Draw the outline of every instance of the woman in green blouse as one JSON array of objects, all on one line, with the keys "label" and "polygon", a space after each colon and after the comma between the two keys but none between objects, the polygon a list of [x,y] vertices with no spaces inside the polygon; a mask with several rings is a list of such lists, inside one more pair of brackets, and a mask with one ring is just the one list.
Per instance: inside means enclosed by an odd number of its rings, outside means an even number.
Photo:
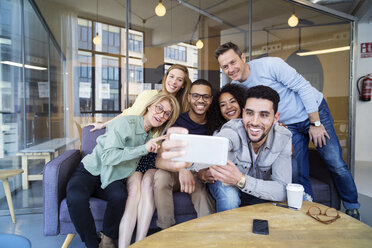
[{"label": "woman in green blouse", "polygon": [[[124,116],[109,124],[104,135],[97,137],[97,144],[92,153],[83,158],[67,185],[67,204],[71,219],[82,240],[88,248],[92,247],[97,248],[100,242],[113,242],[113,239],[117,239],[120,221],[123,215],[126,200],[125,179],[131,176],[136,169],[139,159],[150,152],[157,152],[159,146],[157,142],[165,138],[165,136],[160,136],[156,138],[152,138],[152,133],[156,132],[161,133],[173,124],[178,116],[180,111],[179,105],[177,99],[171,95],[166,93],[159,93],[150,99],[146,105],[140,116]],[[94,220],[89,207],[89,198],[93,196],[107,200],[103,223],[102,239],[97,235]]]}]

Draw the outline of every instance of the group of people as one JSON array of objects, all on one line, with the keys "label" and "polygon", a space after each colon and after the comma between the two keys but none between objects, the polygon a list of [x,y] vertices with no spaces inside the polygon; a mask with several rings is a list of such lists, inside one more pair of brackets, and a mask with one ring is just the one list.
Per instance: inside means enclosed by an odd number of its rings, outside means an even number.
[{"label": "group of people", "polygon": [[[136,241],[143,239],[147,233],[156,207],[158,216],[157,225],[163,229],[175,225],[173,199],[173,190],[189,193],[198,217],[239,207],[241,203],[252,204],[268,201],[286,201],[286,184],[292,182],[292,170],[299,174],[296,180],[304,186],[306,194],[313,195],[309,178],[308,144],[312,141],[331,172],[347,214],[359,219],[357,190],[350,172],[342,157],[341,148],[333,126],[333,120],[323,95],[291,67],[281,59],[268,57],[247,62],[245,56],[235,44],[229,42],[220,46],[214,53],[224,73],[234,81],[226,85],[215,95],[210,83],[202,78],[191,83],[186,66],[175,64],[168,69],[162,80],[162,90],[146,90],[139,95],[134,104],[112,120],[102,124],[95,124],[91,131],[106,127],[106,133],[97,138],[97,144],[92,153],[83,158],[67,185],[67,203],[71,218],[79,235],[87,247],[116,247],[116,238],[120,248],[129,246],[136,225]],[[225,137],[229,140],[229,156],[226,166],[212,165],[208,168],[198,170],[199,164],[172,161],[183,154],[184,142],[168,139],[170,133],[184,133]],[[89,208],[89,198],[93,195],[107,201],[101,233],[97,233],[92,214]],[[291,161],[296,161],[293,169]]]}]

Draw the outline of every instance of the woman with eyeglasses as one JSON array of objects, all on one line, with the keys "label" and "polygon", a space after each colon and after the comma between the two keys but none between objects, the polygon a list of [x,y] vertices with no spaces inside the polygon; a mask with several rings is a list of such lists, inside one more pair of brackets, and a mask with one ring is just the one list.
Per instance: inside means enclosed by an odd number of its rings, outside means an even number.
[{"label": "woman with eyeglasses", "polygon": [[[140,185],[142,178],[141,173],[135,172],[139,159],[150,152],[156,153],[159,147],[157,142],[164,139],[165,135],[153,138],[152,133],[156,132],[161,134],[175,122],[180,112],[178,101],[175,97],[165,92],[162,92],[150,98],[141,114],[137,116],[124,116],[109,124],[105,134],[98,137],[96,146],[91,154],[85,156],[73,174],[67,185],[67,206],[73,223],[83,242],[89,247],[111,247],[118,236],[119,225],[124,214],[132,215],[134,223],[129,223],[133,226],[130,236],[131,236],[138,216],[144,219],[145,213],[137,213],[137,209],[142,210],[138,206],[140,194],[140,189],[134,189],[131,185]],[[89,204],[89,198],[93,196],[107,200],[107,204],[103,221],[103,228],[101,238],[97,235],[94,221]],[[125,179],[127,178],[128,196],[126,203]]]},{"label": "woman with eyeglasses", "polygon": [[[175,96],[180,106],[180,113],[187,112],[189,108],[187,99],[191,84],[187,67],[179,64],[173,64],[166,72],[162,80],[162,90],[144,90],[138,95],[133,105],[129,108],[124,110],[123,113],[104,123],[92,123],[93,127],[90,131],[92,132],[98,129],[101,129],[107,126],[107,124],[122,116],[131,115],[138,115],[143,109],[149,98],[161,92],[164,92]],[[135,174],[142,173],[142,182],[138,185],[131,185],[131,188],[140,188],[141,192],[139,207],[139,212],[145,212],[144,216],[138,218],[136,238],[136,241],[143,239],[147,234],[152,216],[154,212],[155,208],[153,197],[153,180],[156,169],[155,165],[156,153],[150,153],[147,155],[142,157],[139,162]],[[120,247],[127,247],[130,243],[132,232],[132,220],[129,216],[124,216],[120,228],[119,243]],[[154,133],[155,138],[159,133]]]}]

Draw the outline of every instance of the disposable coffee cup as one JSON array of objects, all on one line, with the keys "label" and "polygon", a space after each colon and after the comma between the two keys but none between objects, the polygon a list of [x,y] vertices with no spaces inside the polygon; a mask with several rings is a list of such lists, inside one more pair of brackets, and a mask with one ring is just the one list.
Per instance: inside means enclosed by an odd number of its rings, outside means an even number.
[{"label": "disposable coffee cup", "polygon": [[302,185],[300,184],[287,184],[286,188],[287,192],[287,198],[288,206],[293,207],[299,209],[302,207],[303,195],[304,189]]}]

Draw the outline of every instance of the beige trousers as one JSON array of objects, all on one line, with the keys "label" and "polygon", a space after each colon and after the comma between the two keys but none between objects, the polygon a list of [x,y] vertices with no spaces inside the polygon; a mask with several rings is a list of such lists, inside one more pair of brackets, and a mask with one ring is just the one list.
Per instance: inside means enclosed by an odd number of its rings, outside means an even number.
[{"label": "beige trousers", "polygon": [[[159,169],[155,172],[154,183],[154,194],[155,204],[157,211],[158,218],[157,223],[158,226],[163,229],[167,228],[175,224],[174,211],[173,192],[181,191],[180,190],[179,172],[171,172]],[[209,193],[207,188],[205,184],[201,183],[197,176],[197,173],[193,172],[195,180],[195,191],[191,195],[192,202],[197,213],[198,217],[206,216],[215,212],[215,202]]]}]

